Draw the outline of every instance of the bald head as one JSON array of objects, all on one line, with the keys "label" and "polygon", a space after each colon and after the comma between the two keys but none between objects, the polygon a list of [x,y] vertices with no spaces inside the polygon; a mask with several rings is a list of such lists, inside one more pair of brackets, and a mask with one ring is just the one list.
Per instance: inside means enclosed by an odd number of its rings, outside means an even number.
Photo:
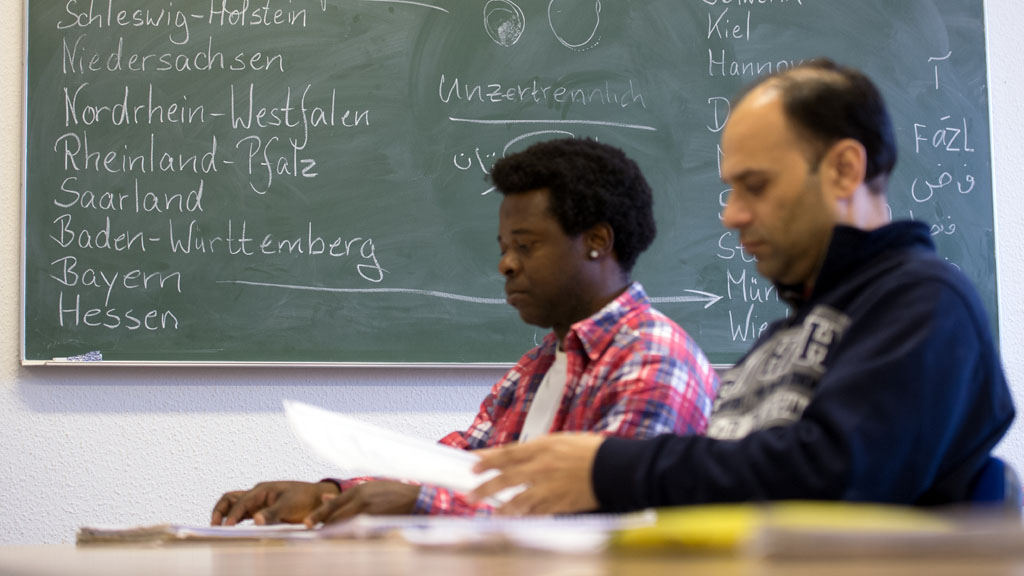
[{"label": "bald head", "polygon": [[746,101],[775,97],[779,98],[783,111],[793,130],[799,135],[813,166],[818,163],[831,145],[843,139],[857,140],[864,147],[866,154],[865,182],[873,193],[883,194],[897,159],[897,153],[891,120],[881,95],[870,79],[857,70],[840,66],[828,60],[814,60],[789,70],[762,78],[740,95],[734,109],[739,113]]}]

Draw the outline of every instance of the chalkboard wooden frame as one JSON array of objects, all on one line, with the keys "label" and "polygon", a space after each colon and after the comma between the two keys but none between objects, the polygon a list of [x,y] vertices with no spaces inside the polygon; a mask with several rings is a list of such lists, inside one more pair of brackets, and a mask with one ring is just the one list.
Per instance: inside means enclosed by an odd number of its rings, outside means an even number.
[{"label": "chalkboard wooden frame", "polygon": [[[498,200],[485,176],[495,158],[544,137],[589,136],[620,146],[640,163],[655,190],[659,237],[634,270],[658,306],[691,333],[717,365],[732,363],[785,308],[717,218],[726,192],[717,175],[717,137],[728,112],[728,98],[753,77],[811,56],[827,56],[868,71],[886,96],[896,123],[901,158],[889,194],[893,216],[931,223],[940,252],[976,283],[995,330],[997,307],[983,0],[868,1],[836,4],[781,1],[761,5],[734,0],[615,2],[555,0],[446,1],[270,0],[257,6],[241,0],[49,3],[27,0],[25,145],[22,220],[22,364],[507,367],[545,333],[524,325],[503,301],[494,240]],[[207,65],[215,53],[246,71],[196,69],[171,73],[160,68]]]}]

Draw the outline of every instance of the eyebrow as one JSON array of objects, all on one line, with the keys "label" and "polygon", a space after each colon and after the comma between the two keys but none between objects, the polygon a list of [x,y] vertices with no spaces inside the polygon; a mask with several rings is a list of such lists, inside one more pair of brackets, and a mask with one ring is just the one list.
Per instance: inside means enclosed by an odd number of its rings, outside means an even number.
[{"label": "eyebrow", "polygon": [[[513,230],[509,231],[508,236],[528,235],[536,235],[537,233],[529,229],[522,228],[518,228]],[[496,238],[498,242],[501,242],[502,235],[499,233]]]},{"label": "eyebrow", "polygon": [[724,175],[722,177],[722,181],[739,181],[751,178],[752,177],[762,177],[768,174],[768,169],[749,168],[744,170],[738,174],[730,178]]},{"label": "eyebrow", "polygon": [[536,233],[536,231],[532,229],[528,228],[518,228],[511,231],[512,234],[532,234]]}]

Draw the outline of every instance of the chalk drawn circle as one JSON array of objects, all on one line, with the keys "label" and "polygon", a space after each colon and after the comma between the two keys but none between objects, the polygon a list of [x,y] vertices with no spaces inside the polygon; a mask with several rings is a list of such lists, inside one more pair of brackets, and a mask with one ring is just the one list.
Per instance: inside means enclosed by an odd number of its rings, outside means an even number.
[{"label": "chalk drawn circle", "polygon": [[558,135],[567,136],[571,138],[576,138],[575,134],[571,132],[563,130],[542,130],[540,131],[529,132],[518,136],[508,141],[503,148],[502,157],[504,158],[513,145],[524,140],[544,135]]},{"label": "chalk drawn circle", "polygon": [[593,47],[600,38],[597,35],[600,24],[601,0],[594,0],[594,10],[595,14],[594,25],[592,30],[587,38],[581,42],[577,43],[573,43],[565,39],[556,29],[555,21],[552,14],[553,8],[557,0],[550,0],[548,7],[548,19],[550,28],[556,39],[563,45],[571,49],[578,50],[585,50]]},{"label": "chalk drawn circle", "polygon": [[484,7],[484,24],[486,32],[495,43],[505,47],[509,47],[517,43],[525,28],[525,17],[520,7],[510,0],[488,0]]}]

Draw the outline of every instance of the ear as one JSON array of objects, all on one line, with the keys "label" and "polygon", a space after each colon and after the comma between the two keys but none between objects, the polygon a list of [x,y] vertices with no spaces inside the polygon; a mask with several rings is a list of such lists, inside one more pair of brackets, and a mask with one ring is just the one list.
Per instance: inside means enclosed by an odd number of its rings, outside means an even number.
[{"label": "ear", "polygon": [[606,222],[602,222],[583,232],[583,246],[587,254],[596,251],[601,257],[612,253],[614,246],[614,232],[611,226]]},{"label": "ear", "polygon": [[866,150],[862,143],[850,138],[837,141],[828,151],[823,159],[822,166],[822,173],[823,183],[831,193],[836,200],[849,200],[853,195],[865,182],[867,163],[867,157]]}]

